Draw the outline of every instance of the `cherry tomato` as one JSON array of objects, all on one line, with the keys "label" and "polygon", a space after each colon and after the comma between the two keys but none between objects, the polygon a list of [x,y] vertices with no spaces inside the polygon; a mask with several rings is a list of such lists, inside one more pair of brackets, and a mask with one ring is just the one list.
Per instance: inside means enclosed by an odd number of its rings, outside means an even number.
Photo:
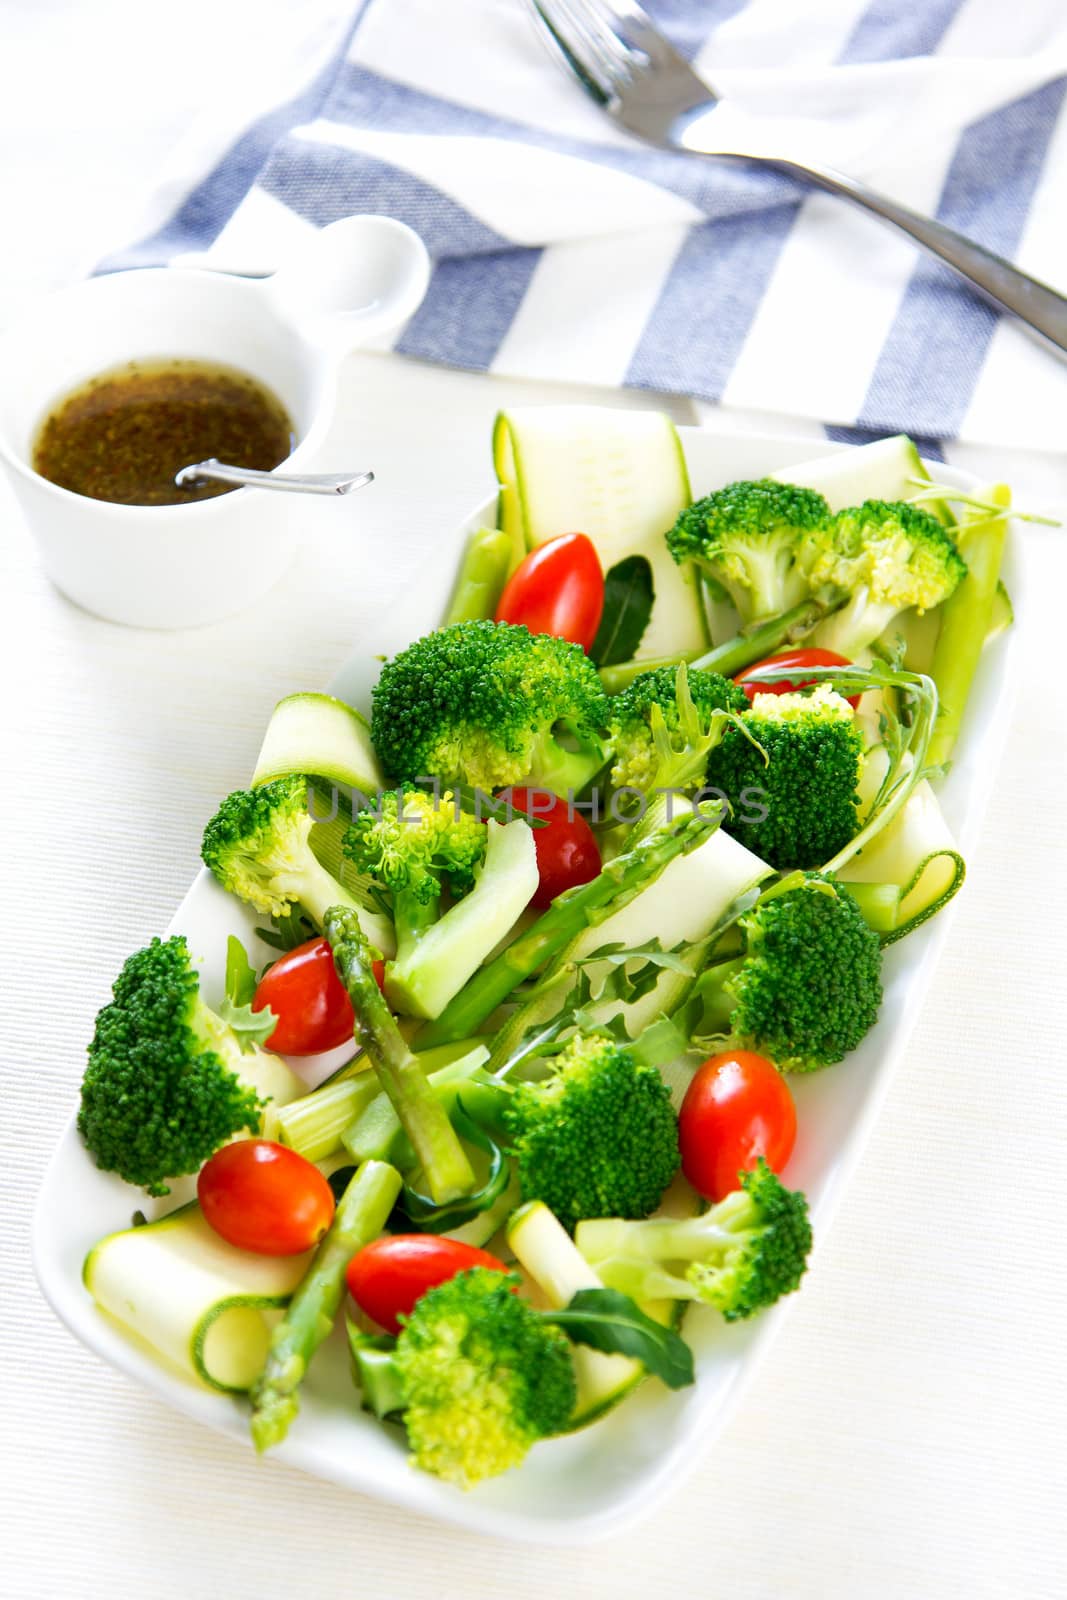
[{"label": "cherry tomato", "polygon": [[753,1169],[761,1155],[776,1174],[781,1172],[794,1148],[797,1114],[787,1082],[771,1061],[756,1053],[739,1050],[710,1057],[697,1071],[685,1095],[679,1115],[679,1142],[683,1174],[696,1190],[709,1200],[718,1200],[740,1187],[739,1172]]},{"label": "cherry tomato", "polygon": [[[814,647],[791,649],[779,652],[752,665],[736,676],[733,681],[742,688],[751,703],[757,693],[783,694],[811,686],[816,680],[800,676],[796,679],[756,682],[749,681],[750,674],[763,667],[812,667],[849,666],[853,664],[846,658],[829,650]],[[854,709],[858,707],[860,695],[845,697]]]},{"label": "cherry tomato", "polygon": [[[311,1055],[334,1048],[352,1037],[354,1026],[353,1010],[347,994],[337,975],[330,945],[324,937],[308,941],[284,955],[270,967],[258,984],[251,1008],[257,1011],[269,1006],[279,1019],[268,1042],[272,1050],[289,1055]],[[383,981],[384,962],[374,962],[374,972],[380,987]]]},{"label": "cherry tomato", "polygon": [[328,1182],[314,1165],[290,1148],[264,1139],[238,1140],[217,1150],[201,1170],[197,1182],[198,1199],[205,1219],[220,1236],[233,1246],[263,1255],[278,1256],[298,1254],[315,1246],[327,1231],[334,1215],[335,1201]]},{"label": "cherry tomato", "polygon": [[582,533],[567,533],[545,542],[529,553],[508,581],[496,609],[495,620],[525,625],[532,633],[546,633],[577,643],[588,653],[597,634],[604,603],[604,578],[593,543]]},{"label": "cherry tomato", "polygon": [[383,1236],[361,1249],[348,1264],[346,1278],[348,1290],[362,1311],[390,1333],[399,1333],[399,1317],[410,1313],[418,1299],[429,1290],[470,1268],[479,1267],[508,1272],[508,1268],[497,1258],[485,1251],[459,1241],[425,1234]]},{"label": "cherry tomato", "polygon": [[544,789],[517,787],[503,791],[498,798],[509,799],[515,811],[541,824],[533,828],[536,855],[540,881],[530,903],[537,908],[545,908],[564,890],[590,881],[600,873],[602,864],[599,848],[590,826],[578,811],[569,811],[567,800]]}]

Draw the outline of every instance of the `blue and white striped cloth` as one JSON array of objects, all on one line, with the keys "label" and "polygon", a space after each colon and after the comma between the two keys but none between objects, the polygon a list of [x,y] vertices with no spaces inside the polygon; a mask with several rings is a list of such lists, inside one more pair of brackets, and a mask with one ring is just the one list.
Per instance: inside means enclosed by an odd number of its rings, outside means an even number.
[{"label": "blue and white striped cloth", "polygon": [[[294,55],[292,93],[242,129],[195,129],[163,190],[168,220],[102,266],[201,261],[248,270],[276,267],[303,232],[353,212],[385,212],[407,221],[424,237],[436,264],[426,303],[393,342],[399,352],[468,369],[685,394],[733,408],[820,420],[835,437],[905,429],[916,436],[1062,451],[1067,370],[886,229],[829,198],[803,192],[776,174],[651,150],[613,128],[546,56],[517,0],[370,0],[354,14],[334,0],[304,0],[291,22],[306,33]],[[1067,290],[1067,116],[1067,11],[1055,0],[649,0],[649,11],[722,94],[722,143],[749,138],[787,153],[812,152],[977,238]]]}]

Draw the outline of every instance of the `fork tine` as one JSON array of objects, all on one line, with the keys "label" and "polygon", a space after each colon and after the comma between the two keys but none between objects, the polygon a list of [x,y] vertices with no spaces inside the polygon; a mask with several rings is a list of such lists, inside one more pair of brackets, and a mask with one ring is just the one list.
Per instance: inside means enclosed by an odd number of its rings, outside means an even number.
[{"label": "fork tine", "polygon": [[533,0],[534,7],[551,33],[559,47],[587,78],[591,78],[605,99],[613,99],[631,80],[629,48],[603,16],[598,14],[583,0]]},{"label": "fork tine", "polygon": [[643,64],[655,67],[668,66],[689,66],[685,59],[663,35],[657,31],[648,15],[636,0],[584,0],[585,8],[595,10],[616,39],[625,47],[631,60],[636,56],[644,57]]},{"label": "fork tine", "polygon": [[637,0],[527,0],[527,5],[557,57],[607,115],[631,133],[663,146],[684,145],[684,131],[692,117],[714,109],[718,99],[713,89],[695,73],[689,62],[658,32]]},{"label": "fork tine", "polygon": [[552,0],[528,0],[529,14],[543,43],[556,60],[564,65],[597,104],[605,108],[616,98],[610,84],[594,71],[590,63],[576,54],[573,41],[561,29],[556,17]]}]

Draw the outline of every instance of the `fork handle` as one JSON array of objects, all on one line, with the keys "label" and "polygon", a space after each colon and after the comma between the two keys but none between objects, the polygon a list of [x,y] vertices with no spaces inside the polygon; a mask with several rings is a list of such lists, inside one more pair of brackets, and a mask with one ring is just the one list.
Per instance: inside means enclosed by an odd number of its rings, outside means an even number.
[{"label": "fork handle", "polygon": [[968,237],[934,219],[913,210],[835,170],[775,158],[767,163],[784,173],[848,201],[903,233],[923,250],[953,270],[998,310],[1019,320],[1059,356],[1067,355],[1067,298]]}]

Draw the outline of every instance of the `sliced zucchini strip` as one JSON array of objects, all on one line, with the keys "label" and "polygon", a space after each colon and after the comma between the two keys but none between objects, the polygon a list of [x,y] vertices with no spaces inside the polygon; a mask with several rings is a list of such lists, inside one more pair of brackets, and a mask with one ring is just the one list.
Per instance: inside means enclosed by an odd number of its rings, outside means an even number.
[{"label": "sliced zucchini strip", "polygon": [[[901,813],[867,850],[852,858],[839,874],[841,881],[856,895],[862,910],[887,944],[901,938],[937,913],[958,891],[965,877],[965,864],[932,787],[925,779],[918,784]],[[880,746],[869,752],[860,791],[863,798],[878,781],[886,759]],[[895,907],[886,904],[885,890],[893,886],[898,893]]]},{"label": "sliced zucchini strip", "polygon": [[663,538],[691,497],[683,450],[673,422],[665,413],[576,405],[518,408],[497,416],[493,439],[494,461],[500,486],[498,523],[511,537],[513,566],[536,545],[566,532],[582,531],[593,541],[605,572],[625,556],[643,554],[651,564],[655,597],[651,617],[637,651],[638,658],[700,652],[709,642],[697,583],[691,571],[676,566]]},{"label": "sliced zucchini strip", "polygon": [[[915,443],[907,435],[896,435],[789,467],[771,475],[779,480],[811,488],[823,494],[834,512],[870,499],[890,501],[909,500],[917,492],[916,481],[929,483],[930,477]],[[945,502],[924,502],[925,508],[949,526],[956,520]]]},{"label": "sliced zucchini strip", "polygon": [[307,692],[290,695],[278,702],[268,724],[252,779],[253,787],[294,773],[314,776],[372,797],[387,786],[374,751],[367,721],[353,707],[329,695]]},{"label": "sliced zucchini strip", "polygon": [[313,1252],[287,1257],[267,1257],[236,1249],[215,1233],[194,1202],[155,1222],[108,1235],[89,1252],[83,1268],[83,1280],[97,1304],[164,1359],[198,1381],[226,1393],[246,1393],[262,1368],[269,1344],[273,1313],[284,1307],[306,1271]]}]

